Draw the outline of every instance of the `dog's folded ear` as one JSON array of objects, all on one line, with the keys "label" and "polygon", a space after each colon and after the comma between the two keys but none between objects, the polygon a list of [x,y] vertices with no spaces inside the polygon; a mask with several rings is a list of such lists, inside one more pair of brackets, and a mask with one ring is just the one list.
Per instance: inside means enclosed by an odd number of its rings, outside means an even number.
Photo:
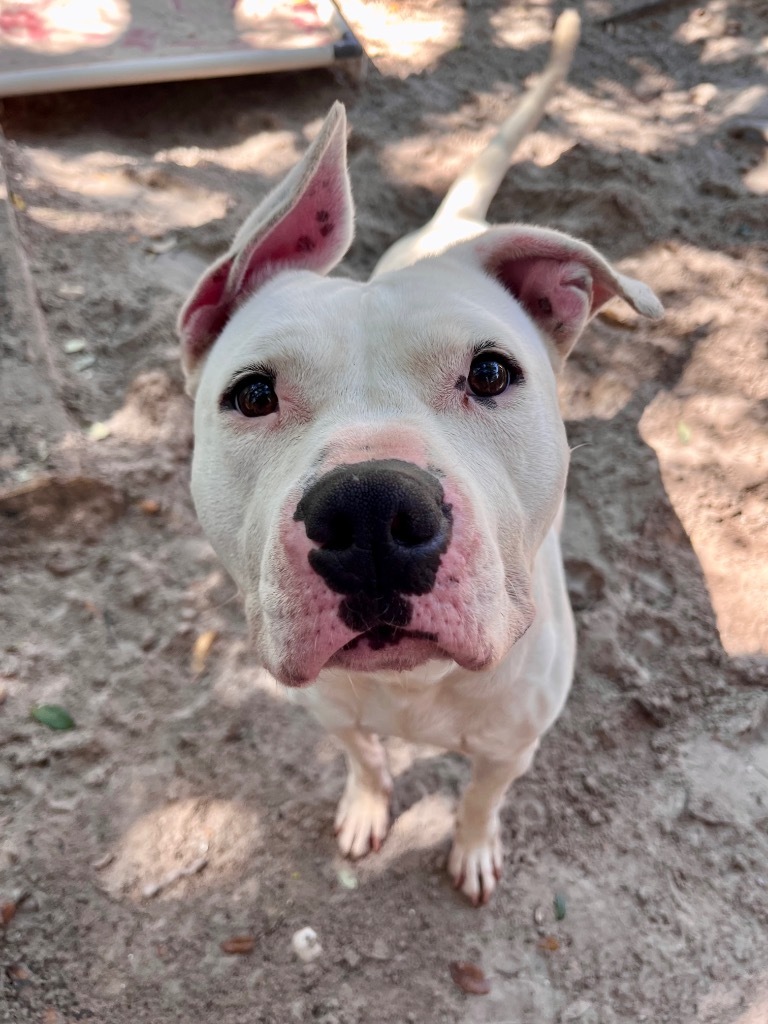
[{"label": "dog's folded ear", "polygon": [[619,296],[642,315],[656,320],[663,315],[663,307],[651,289],[644,283],[617,272],[598,252],[585,242],[556,231],[524,225],[511,225],[490,229],[477,239],[456,248],[468,250],[487,273],[512,294],[550,342],[560,360],[567,356],[590,318],[612,297]]},{"label": "dog's folded ear", "polygon": [[305,269],[321,274],[327,273],[342,259],[352,241],[354,226],[354,211],[346,163],[346,119],[344,106],[338,102],[333,106],[315,139],[302,160],[264,199],[242,226],[228,252],[206,270],[181,311],[177,325],[182,345],[182,362],[187,375],[193,374],[237,307],[258,288],[281,271],[292,269]]}]

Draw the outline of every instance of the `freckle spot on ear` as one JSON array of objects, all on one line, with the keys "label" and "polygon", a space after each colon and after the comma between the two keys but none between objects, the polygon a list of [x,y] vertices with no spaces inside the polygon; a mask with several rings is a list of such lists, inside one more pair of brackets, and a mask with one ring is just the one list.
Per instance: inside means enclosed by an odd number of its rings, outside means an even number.
[{"label": "freckle spot on ear", "polygon": [[537,303],[539,311],[545,314],[552,314],[552,305],[550,300],[545,296],[543,296],[538,299],[538,303]]},{"label": "freckle spot on ear", "polygon": [[325,223],[329,221],[330,217],[329,211],[324,209],[317,211],[316,216],[316,220],[320,223]]},{"label": "freckle spot on ear", "polygon": [[296,251],[300,253],[310,252],[314,250],[316,244],[310,236],[306,235],[302,235],[297,239]]},{"label": "freckle spot on ear", "polygon": [[334,225],[331,223],[327,223],[320,226],[319,232],[322,237],[327,237],[334,229]]}]

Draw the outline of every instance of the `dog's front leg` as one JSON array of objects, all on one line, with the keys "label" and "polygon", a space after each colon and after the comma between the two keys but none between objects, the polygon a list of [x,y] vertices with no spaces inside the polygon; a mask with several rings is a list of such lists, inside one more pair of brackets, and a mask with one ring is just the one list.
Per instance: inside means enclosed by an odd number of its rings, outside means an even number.
[{"label": "dog's front leg", "polygon": [[529,768],[538,745],[538,740],[509,760],[499,761],[477,756],[473,759],[473,771],[471,780],[461,800],[457,812],[455,836],[447,867],[456,885],[475,905],[488,902],[501,873],[503,856],[500,835],[499,811],[508,786]]},{"label": "dog's front leg", "polygon": [[343,855],[356,858],[366,855],[371,849],[377,852],[387,833],[389,826],[389,814],[392,780],[388,769],[386,753],[378,737],[372,733],[349,728],[334,733],[344,747],[348,764],[348,775],[344,793],[338,807],[335,824],[339,847]]}]

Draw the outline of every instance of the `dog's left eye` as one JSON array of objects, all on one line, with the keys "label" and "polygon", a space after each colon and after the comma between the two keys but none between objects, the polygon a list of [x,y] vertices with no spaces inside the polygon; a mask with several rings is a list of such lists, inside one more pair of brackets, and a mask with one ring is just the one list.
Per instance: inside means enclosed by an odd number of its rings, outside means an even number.
[{"label": "dog's left eye", "polygon": [[250,418],[268,415],[276,411],[278,407],[278,400],[274,387],[274,380],[264,374],[255,374],[239,380],[226,396],[227,404],[244,416]]},{"label": "dog's left eye", "polygon": [[519,366],[503,355],[491,352],[483,352],[476,356],[471,363],[470,370],[467,380],[468,387],[475,396],[482,398],[489,398],[498,396],[508,389],[512,384],[520,384],[523,379],[523,373]]}]

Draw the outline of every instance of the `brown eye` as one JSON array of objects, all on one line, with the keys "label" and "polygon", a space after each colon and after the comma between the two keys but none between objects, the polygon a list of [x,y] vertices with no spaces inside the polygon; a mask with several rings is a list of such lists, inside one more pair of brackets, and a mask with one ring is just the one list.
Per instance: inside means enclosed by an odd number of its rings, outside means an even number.
[{"label": "brown eye", "polygon": [[250,418],[268,415],[276,411],[278,407],[278,400],[274,387],[274,381],[268,377],[260,374],[246,377],[237,383],[230,393],[229,398],[232,407],[245,416]]},{"label": "brown eye", "polygon": [[488,352],[483,352],[473,359],[467,381],[470,391],[476,396],[482,398],[491,398],[500,395],[512,384],[522,383],[523,378],[522,369],[506,357],[496,353]]}]

